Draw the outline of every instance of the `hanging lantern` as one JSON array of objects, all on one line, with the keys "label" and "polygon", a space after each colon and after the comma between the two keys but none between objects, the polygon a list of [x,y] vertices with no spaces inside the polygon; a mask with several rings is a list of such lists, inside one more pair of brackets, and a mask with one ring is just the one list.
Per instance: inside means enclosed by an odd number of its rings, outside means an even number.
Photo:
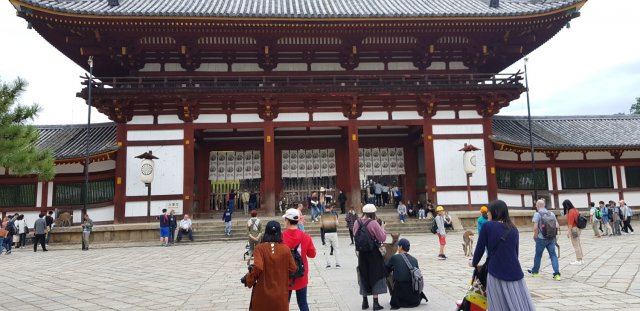
[{"label": "hanging lantern", "polygon": [[463,166],[465,173],[469,176],[476,172],[476,157],[474,151],[476,151],[480,150],[480,149],[470,144],[465,143],[463,148],[458,151],[464,151],[463,156]]},{"label": "hanging lantern", "polygon": [[151,184],[154,178],[154,171],[155,167],[153,159],[157,159],[159,158],[153,155],[151,150],[140,155],[135,157],[136,158],[142,159],[141,164],[140,176],[140,180],[145,184]]}]

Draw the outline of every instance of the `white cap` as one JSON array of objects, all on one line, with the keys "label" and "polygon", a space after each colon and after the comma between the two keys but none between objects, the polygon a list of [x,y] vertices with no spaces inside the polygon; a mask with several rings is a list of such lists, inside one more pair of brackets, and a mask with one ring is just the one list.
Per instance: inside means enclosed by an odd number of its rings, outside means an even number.
[{"label": "white cap", "polygon": [[285,213],[282,217],[287,219],[296,221],[299,220],[300,216],[300,212],[296,209],[292,208],[288,209],[287,209]]},{"label": "white cap", "polygon": [[325,188],[324,187],[320,187],[320,192],[324,192],[325,190]]},{"label": "white cap", "polygon": [[362,210],[364,214],[365,213],[375,213],[377,209],[376,209],[375,205],[371,204],[368,204],[364,205]]}]

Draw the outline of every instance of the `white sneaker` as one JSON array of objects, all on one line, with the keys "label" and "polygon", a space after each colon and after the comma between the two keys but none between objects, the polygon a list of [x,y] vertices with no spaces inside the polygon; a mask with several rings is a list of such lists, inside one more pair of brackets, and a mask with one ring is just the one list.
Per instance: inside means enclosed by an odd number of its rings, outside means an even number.
[{"label": "white sneaker", "polygon": [[571,263],[569,264],[574,265],[582,265],[582,261],[579,261],[577,260]]}]

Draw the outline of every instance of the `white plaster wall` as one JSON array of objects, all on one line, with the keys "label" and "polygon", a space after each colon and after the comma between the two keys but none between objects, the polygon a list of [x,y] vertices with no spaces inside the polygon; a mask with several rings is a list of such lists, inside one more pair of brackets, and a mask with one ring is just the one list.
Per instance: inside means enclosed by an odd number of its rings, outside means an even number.
[{"label": "white plaster wall", "polygon": [[627,187],[626,175],[625,168],[626,167],[622,166],[620,167],[621,171],[622,186],[623,189],[626,189]]},{"label": "white plaster wall", "polygon": [[436,111],[436,114],[431,118],[434,119],[455,119],[455,112],[450,110],[446,110],[442,111]]},{"label": "white plaster wall", "polygon": [[554,168],[556,169],[557,182],[557,186],[558,190],[563,190],[562,186],[562,182],[561,168],[559,167]]},{"label": "white plaster wall", "polygon": [[361,116],[357,119],[360,120],[388,120],[388,113],[386,112],[363,112]]},{"label": "white plaster wall", "polygon": [[392,114],[392,119],[395,120],[421,120],[424,118],[423,117],[419,115],[417,111],[393,111]]},{"label": "white plaster wall", "polygon": [[609,159],[613,160],[615,158],[608,152],[588,152],[587,155],[587,159],[592,160],[596,160]]},{"label": "white plaster wall", "polygon": [[272,70],[274,71],[307,71],[307,64],[303,63],[279,63],[275,69]]},{"label": "white plaster wall", "polygon": [[460,110],[458,113],[459,118],[462,119],[479,119],[483,117],[479,115],[477,111],[473,110]]},{"label": "white plaster wall", "polygon": [[89,165],[89,172],[100,172],[105,171],[114,170],[116,166],[116,161],[114,160],[108,160],[106,161],[94,162]]},{"label": "white plaster wall", "polygon": [[[166,209],[169,210],[174,209],[176,212],[176,214],[183,214],[183,200],[159,200],[157,201],[151,201],[151,208],[150,213],[152,216],[156,216],[162,214],[162,209]],[[126,202],[125,209],[125,217],[147,216],[147,203],[148,202],[144,201],[134,202]]]},{"label": "white plaster wall", "polygon": [[[624,194],[625,201],[629,206],[634,207],[640,207],[640,191],[625,191]],[[617,198],[617,196],[612,198]],[[605,201],[606,202],[609,200]]]},{"label": "white plaster wall", "polygon": [[[571,201],[575,207],[582,208],[588,207],[588,198],[586,192],[584,193],[563,193],[559,194],[559,206],[561,210],[562,208],[562,202],[567,199]],[[617,194],[616,197],[617,199]]]},{"label": "white plaster wall", "polygon": [[344,121],[348,120],[342,113],[336,112],[315,112],[317,113],[313,113],[313,120],[316,121]]},{"label": "white plaster wall", "polygon": [[55,171],[56,175],[59,174],[81,173],[85,172],[84,171],[84,166],[80,164],[74,163],[76,164],[70,164],[56,165],[55,167]]},{"label": "white plaster wall", "polygon": [[202,63],[199,68],[194,71],[198,72],[227,72],[228,68],[227,64],[219,63]]},{"label": "white plaster wall", "polygon": [[82,211],[80,210],[74,210],[73,213],[73,217],[72,221],[74,224],[78,224],[82,222],[81,220],[82,216]]},{"label": "white plaster wall", "polygon": [[307,113],[280,113],[277,118],[274,119],[274,121],[282,121],[286,122],[299,121],[309,121],[309,114]]},{"label": "white plaster wall", "polygon": [[[445,205],[452,204],[467,204],[468,200],[467,191],[437,191],[437,201],[439,205]],[[471,191],[471,198],[472,204],[488,204],[488,195],[486,191]]]},{"label": "white plaster wall", "polygon": [[360,63],[359,66],[354,69],[354,71],[371,70],[384,70],[384,63]]},{"label": "white plaster wall", "polygon": [[338,63],[312,63],[311,66],[311,70],[314,71],[345,71],[345,69]]},{"label": "white plaster wall", "polygon": [[144,67],[138,71],[142,72],[159,72],[161,69],[161,64],[159,63],[146,63]]},{"label": "white plaster wall", "polygon": [[97,208],[91,208],[87,210],[87,212],[90,217],[93,221],[113,221],[114,219],[114,206],[109,206]]},{"label": "white plaster wall", "polygon": [[513,152],[496,150],[494,153],[495,159],[500,160],[517,161],[517,154]]},{"label": "white plaster wall", "polygon": [[[535,160],[538,161],[548,160],[547,156],[543,153],[535,152]],[[526,152],[521,154],[521,160],[524,161],[531,161],[531,154],[530,152]]]},{"label": "white plaster wall", "polygon": [[183,169],[184,157],[184,148],[181,144],[176,146],[155,146],[127,147],[127,162],[126,185],[126,196],[147,196],[147,189],[144,184],[140,181],[140,160],[133,157],[150,150],[160,159],[155,160],[155,174],[152,186],[152,195],[160,195],[183,194],[184,173]]},{"label": "white plaster wall", "polygon": [[179,140],[184,139],[184,131],[181,129],[174,130],[133,130],[127,131],[127,141],[151,141],[174,140]]},{"label": "white plaster wall", "polygon": [[[463,163],[462,152],[457,151],[463,147],[464,143],[470,143],[479,148],[484,150],[484,144],[482,140],[449,140],[435,139],[434,142],[436,177],[436,182],[438,186],[466,186],[466,175],[463,168]],[[487,185],[484,151],[475,152],[476,158],[476,164],[477,170],[470,179],[471,185],[476,185],[483,186]]]},{"label": "white plaster wall", "polygon": [[41,201],[42,203],[42,196],[43,184],[42,182],[38,182],[37,184],[36,201],[35,207],[40,207],[42,206]]},{"label": "white plaster wall", "polygon": [[[558,155],[557,160],[583,160],[584,157],[582,152],[562,152]],[[536,159],[537,157],[538,156],[536,152]]]},{"label": "white plaster wall", "polygon": [[449,62],[449,68],[452,70],[464,70],[469,69],[468,67],[463,64],[463,62]]},{"label": "white plaster wall", "polygon": [[388,70],[413,70],[417,69],[413,64],[412,62],[389,62],[388,65]]},{"label": "white plaster wall", "polygon": [[234,123],[238,123],[257,122],[263,122],[263,120],[256,114],[232,114],[231,117],[231,122]]},{"label": "white plaster wall", "polygon": [[444,62],[432,62],[432,64],[426,69],[431,70],[445,70],[446,68],[446,63]]},{"label": "white plaster wall", "polygon": [[483,134],[483,129],[482,125],[476,124],[467,124],[463,125],[433,125],[433,134]]},{"label": "white plaster wall", "polygon": [[611,166],[612,173],[613,187],[614,189],[618,189],[617,175],[615,167],[616,166],[612,167]]},{"label": "white plaster wall", "polygon": [[233,72],[256,72],[264,71],[255,63],[233,63],[231,67]]},{"label": "white plaster wall", "polygon": [[153,116],[133,116],[131,121],[127,122],[127,124],[153,124]]},{"label": "white plaster wall", "polygon": [[192,123],[227,123],[227,115],[225,114],[202,114]]},{"label": "white plaster wall", "polygon": [[177,115],[159,115],[158,118],[158,124],[181,124],[185,122],[181,120],[180,120]]},{"label": "white plaster wall", "polygon": [[[547,173],[547,178],[548,190],[553,190],[553,183],[552,168],[548,168],[546,169]],[[560,184],[559,180],[558,183],[559,184]]]},{"label": "white plaster wall", "polygon": [[621,157],[623,159],[636,159],[640,158],[640,151],[624,151]]},{"label": "white plaster wall", "polygon": [[[611,200],[618,201],[618,193],[614,191],[610,191],[612,192],[603,192],[591,193],[591,201],[596,203],[596,205],[597,205],[599,201],[604,201],[606,205],[610,199]],[[625,199],[627,195],[627,192],[625,192]],[[573,202],[574,204],[575,206],[575,202]]]},{"label": "white plaster wall", "polygon": [[499,200],[500,200],[504,201],[507,205],[509,207],[520,207],[522,206],[521,195],[517,194],[506,193],[502,193],[498,192],[497,196]]},{"label": "white plaster wall", "polygon": [[183,68],[180,63],[166,63],[164,66],[165,71],[168,72],[184,72],[187,70]]},{"label": "white plaster wall", "polygon": [[48,207],[52,207],[53,206],[52,201],[53,200],[54,184],[53,182],[48,182],[48,190],[47,201],[47,205]]}]

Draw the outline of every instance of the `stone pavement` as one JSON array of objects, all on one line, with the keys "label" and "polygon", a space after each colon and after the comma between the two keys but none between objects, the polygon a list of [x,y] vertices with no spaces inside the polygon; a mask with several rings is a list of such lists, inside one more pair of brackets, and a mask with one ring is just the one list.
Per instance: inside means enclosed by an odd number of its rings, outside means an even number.
[{"label": "stone pavement", "polygon": [[[0,280],[4,295],[0,310],[104,310],[117,309],[140,310],[246,310],[251,292],[238,281],[246,270],[243,259],[244,243],[240,242],[185,244],[167,248],[146,244],[124,244],[116,248],[111,245],[97,245],[87,252],[80,251],[78,246],[50,246],[50,251],[33,253],[31,248],[15,250],[12,255],[0,255],[0,265],[5,274]],[[640,283],[638,272],[640,266],[639,235],[594,239],[586,229],[583,234],[584,266],[572,266],[568,264],[575,259],[571,244],[564,234],[560,236],[562,281],[552,280],[549,259],[544,257],[540,277],[525,276],[538,310],[640,310]],[[460,299],[464,293],[471,273],[467,258],[463,257],[460,232],[450,234],[446,252],[449,257],[446,261],[435,260],[438,247],[436,237],[432,234],[408,236],[412,244],[411,253],[418,258],[426,281],[426,293],[430,301],[413,310],[453,310],[455,301]],[[348,237],[340,240],[342,269],[325,269],[325,262],[319,240],[313,239],[319,248],[317,258],[312,260],[308,299],[312,310],[360,310],[361,298],[358,294],[355,269],[356,261],[353,247],[348,245]],[[532,265],[533,243],[530,232],[521,232],[520,259],[524,270]],[[389,297],[381,294],[380,302],[389,310]],[[297,306],[292,302],[291,310],[297,310]]]}]

